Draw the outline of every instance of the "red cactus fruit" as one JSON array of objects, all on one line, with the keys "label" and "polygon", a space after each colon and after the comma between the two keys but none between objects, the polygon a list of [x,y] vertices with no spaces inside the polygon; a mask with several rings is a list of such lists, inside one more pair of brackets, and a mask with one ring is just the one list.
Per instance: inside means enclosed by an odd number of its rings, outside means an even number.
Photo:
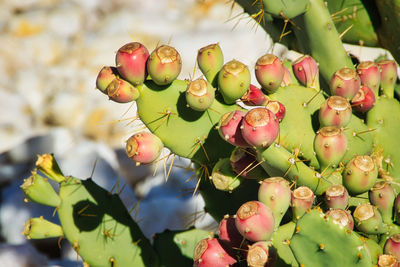
[{"label": "red cactus fruit", "polygon": [[330,82],[330,90],[333,95],[341,96],[345,98],[349,101],[356,95],[361,85],[361,81],[359,76],[358,76],[357,72],[349,68],[345,67],[340,69],[334,73]]},{"label": "red cactus fruit", "polygon": [[241,248],[245,248],[248,243],[247,241],[240,233],[237,229],[235,223],[235,218],[231,216],[227,215],[225,215],[223,219],[220,221],[219,226],[219,239],[234,249]]},{"label": "red cactus fruit", "polygon": [[281,102],[277,101],[269,100],[265,106],[268,110],[272,111],[275,116],[278,120],[280,122],[282,121],[285,116],[286,112],[286,108],[285,107]]},{"label": "red cactus fruit", "polygon": [[248,147],[249,145],[245,140],[242,135],[240,127],[243,119],[246,114],[245,112],[239,110],[226,113],[222,116],[217,127],[219,133],[222,138],[233,145],[241,147]]},{"label": "red cactus fruit", "polygon": [[375,183],[377,179],[378,174],[378,170],[374,160],[370,156],[366,155],[360,155],[352,158],[348,163],[345,168],[343,172],[343,184],[348,191],[350,195],[357,195],[368,191]]},{"label": "red cactus fruit", "polygon": [[349,212],[343,209],[331,209],[327,211],[326,214],[327,215],[331,217],[335,223],[339,224],[339,226],[343,227],[347,227],[348,229],[353,230],[354,226],[354,222],[353,218]]},{"label": "red cactus fruit", "polygon": [[116,59],[115,59],[118,72],[123,78],[131,83],[135,86],[141,85],[145,80],[147,75],[146,66],[147,60],[149,56],[149,53],[146,47],[142,44],[138,42],[133,42],[126,44],[119,49],[116,54]]},{"label": "red cactus fruit", "polygon": [[224,60],[222,51],[218,43],[216,44],[211,44],[201,48],[198,52],[197,57],[197,62],[200,69],[207,79],[213,86],[217,87],[217,78],[218,73],[222,67]]},{"label": "red cactus fruit", "polygon": [[107,89],[108,85],[116,78],[117,78],[118,73],[116,68],[114,67],[104,66],[100,71],[96,79],[96,88],[100,90],[102,93],[107,94],[108,94]]},{"label": "red cactus fruit", "polygon": [[187,105],[191,108],[197,111],[204,111],[208,109],[212,104],[214,100],[215,96],[215,90],[210,83],[203,79],[204,78],[200,78],[190,82],[187,88],[185,96],[186,96]]},{"label": "red cactus fruit", "polygon": [[396,197],[396,194],[391,184],[385,181],[380,181],[375,183],[369,192],[369,199],[372,204],[377,207],[380,212],[385,223],[392,223],[392,219],[394,202]]},{"label": "red cactus fruit", "polygon": [[268,98],[262,91],[262,90],[252,84],[250,84],[250,86],[246,93],[241,98],[244,103],[245,104],[251,106],[261,106],[265,104],[268,100]]},{"label": "red cactus fruit", "polygon": [[372,61],[364,61],[366,62],[361,62],[357,67],[357,72],[359,75],[361,80],[361,84],[366,86],[370,88],[373,92],[376,98],[379,94],[379,89],[381,77],[379,66],[374,62]]},{"label": "red cactus fruit", "polygon": [[329,165],[330,166],[337,166],[344,156],[347,150],[347,138],[342,129],[335,126],[326,126],[317,131],[314,140],[314,150],[316,154],[318,160],[322,168],[324,168]]},{"label": "red cactus fruit", "polygon": [[142,163],[145,164],[150,163],[156,160],[160,155],[163,148],[163,144],[161,140],[155,135],[149,132],[143,132],[132,135],[126,142],[126,152],[129,158],[136,162],[137,166]]},{"label": "red cactus fruit", "polygon": [[140,94],[138,89],[134,87],[128,82],[118,77],[117,77],[109,84],[106,90],[110,99],[118,103],[127,103],[136,100],[139,96]]},{"label": "red cactus fruit", "polygon": [[381,254],[383,255],[379,255],[377,265],[377,267],[399,267],[399,263],[397,259],[394,256],[386,254]]},{"label": "red cactus fruit", "polygon": [[265,171],[260,165],[256,157],[257,152],[251,148],[244,148],[236,147],[232,152],[230,157],[230,161],[232,169],[236,174],[248,179],[263,179],[269,176]]},{"label": "red cactus fruit", "polygon": [[242,122],[241,129],[243,138],[251,145],[260,148],[265,148],[271,145],[277,137],[280,129],[278,120],[273,113],[269,110],[265,108],[255,108],[247,112]]},{"label": "red cactus fruit", "polygon": [[312,88],[319,89],[319,72],[318,65],[314,59],[310,56],[308,55],[304,55],[296,60],[292,65],[294,74],[301,84],[308,87]]},{"label": "red cactus fruit", "polygon": [[270,243],[265,241],[259,241],[249,246],[249,247],[246,259],[247,261],[247,265],[250,267],[270,267],[274,266],[275,263],[277,258],[277,254],[272,248]]},{"label": "red cactus fruit", "polygon": [[343,127],[347,126],[350,122],[352,115],[352,109],[350,104],[344,97],[340,96],[332,96],[327,98],[325,102],[321,105],[319,112],[319,120],[321,126],[332,126]]},{"label": "red cactus fruit", "polygon": [[388,229],[386,224],[384,224],[380,213],[377,208],[373,206],[369,203],[363,203],[358,205],[354,211],[353,215],[357,229],[366,234],[381,234],[385,233]]},{"label": "red cactus fruit", "polygon": [[258,59],[255,66],[255,75],[257,80],[260,84],[263,90],[264,90],[268,93],[272,93],[276,91],[280,86],[282,82],[285,71],[284,67],[282,63],[279,58],[272,54],[266,54]]},{"label": "red cactus fruit", "polygon": [[209,238],[207,239],[202,239],[197,245],[195,249],[193,258],[195,267],[226,267],[233,266],[237,261],[226,251],[217,238]]},{"label": "red cactus fruit", "polygon": [[305,186],[300,186],[293,191],[291,197],[291,206],[294,220],[298,220],[308,209],[312,209],[311,208],[315,198],[313,191],[309,188]]},{"label": "red cactus fruit", "polygon": [[182,65],[182,63],[180,55],[176,49],[170,46],[166,45],[161,45],[154,50],[151,54],[147,62],[147,70],[153,81],[158,85],[168,85],[176,79],[180,73]]},{"label": "red cactus fruit", "polygon": [[383,251],[385,254],[389,254],[394,256],[399,262],[400,260],[400,233],[392,235],[386,240]]},{"label": "red cactus fruit", "polygon": [[349,195],[346,189],[343,185],[332,185],[326,190],[324,195],[326,204],[329,209],[345,209],[347,206],[349,202]]},{"label": "red cactus fruit", "polygon": [[247,239],[254,242],[261,241],[265,241],[270,239],[274,231],[274,225],[275,225],[273,213],[266,205],[258,201],[250,201],[243,204],[238,210],[236,214],[235,220],[235,224],[239,232]]},{"label": "red cactus fruit", "polygon": [[361,86],[360,91],[359,89],[356,95],[355,95],[351,101],[351,104],[354,110],[364,113],[371,109],[375,104],[375,97],[374,93],[369,87],[365,86]]}]

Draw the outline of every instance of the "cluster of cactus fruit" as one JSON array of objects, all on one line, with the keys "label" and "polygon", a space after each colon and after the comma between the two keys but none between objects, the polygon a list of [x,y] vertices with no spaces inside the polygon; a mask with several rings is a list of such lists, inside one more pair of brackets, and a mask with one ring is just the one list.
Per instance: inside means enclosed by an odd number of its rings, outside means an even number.
[{"label": "cluster of cactus fruit", "polygon": [[[255,1],[238,1],[249,14],[257,14],[257,5],[271,24],[280,17],[292,23],[298,40],[311,55],[301,56],[293,62],[282,60],[271,54],[262,55],[255,64],[254,71],[259,87],[251,82],[251,68],[236,59],[225,62],[221,47],[216,43],[198,49],[197,62],[203,76],[193,80],[178,80],[182,64],[179,52],[169,45],[160,45],[150,54],[144,44],[133,42],[122,46],[116,53],[116,67],[103,67],[97,76],[96,87],[118,104],[136,101],[138,115],[148,129],[132,135],[126,142],[126,153],[137,165],[158,162],[164,146],[174,154],[192,160],[198,179],[197,188],[205,200],[205,210],[221,223],[215,235],[199,229],[165,232],[156,236],[152,242],[146,239],[119,199],[117,194],[108,193],[91,181],[64,176],[51,155],[40,155],[36,169],[61,185],[58,195],[46,179],[35,172],[21,186],[29,200],[57,208],[61,226],[53,224],[41,218],[29,219],[24,232],[29,238],[66,237],[89,266],[303,266],[399,266],[400,256],[400,140],[397,136],[400,125],[400,105],[394,94],[397,77],[397,65],[392,59],[362,62],[354,66],[344,50],[326,5],[320,0]],[[320,25],[314,24],[317,17]]]}]

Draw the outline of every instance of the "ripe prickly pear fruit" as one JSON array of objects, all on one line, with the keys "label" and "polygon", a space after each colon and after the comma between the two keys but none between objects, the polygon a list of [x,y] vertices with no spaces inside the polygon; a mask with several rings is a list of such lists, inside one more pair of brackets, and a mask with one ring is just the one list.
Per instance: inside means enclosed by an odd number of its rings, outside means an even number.
[{"label": "ripe prickly pear fruit", "polygon": [[379,66],[374,62],[372,61],[364,61],[366,62],[361,62],[357,67],[357,72],[359,75],[361,80],[361,84],[366,86],[370,88],[373,92],[376,98],[379,94],[379,88],[381,77]]},{"label": "ripe prickly pear fruit", "polygon": [[242,147],[248,147],[249,145],[244,139],[240,127],[243,119],[246,114],[245,112],[238,110],[226,113],[221,117],[221,118],[217,127],[219,133],[222,138],[226,141],[235,146]]},{"label": "ripe prickly pear fruit", "polygon": [[279,88],[282,82],[285,71],[283,64],[279,58],[272,54],[266,54],[258,59],[255,66],[255,75],[257,80],[260,84],[263,90],[265,90],[268,94],[273,93]]},{"label": "ripe prickly pear fruit", "polygon": [[397,68],[396,64],[394,60],[389,60],[385,59],[378,62],[378,65],[381,71],[381,80],[380,85],[382,90],[384,94],[391,98],[393,97],[394,87],[396,83],[397,77]]},{"label": "ripe prickly pear fruit", "polygon": [[393,256],[388,254],[381,254],[383,255],[379,255],[377,265],[377,267],[399,267],[399,263],[397,259]]},{"label": "ripe prickly pear fruit", "polygon": [[378,174],[378,170],[374,160],[370,156],[366,155],[360,155],[352,158],[348,163],[345,168],[343,172],[343,184],[348,191],[350,195],[357,195],[368,191],[375,183],[377,179]]},{"label": "ripe prickly pear fruit", "polygon": [[218,43],[214,44],[211,44],[207,46],[203,47],[198,51],[197,60],[198,65],[201,71],[209,82],[216,87],[217,85],[217,76],[224,63],[223,53]]},{"label": "ripe prickly pear fruit", "polygon": [[354,222],[353,218],[349,212],[343,209],[331,209],[326,212],[326,215],[330,216],[333,220],[336,223],[342,226],[346,227],[351,230],[353,230],[354,226]]},{"label": "ripe prickly pear fruit", "polygon": [[399,262],[400,260],[400,235],[399,233],[391,236],[386,240],[383,251],[385,254],[389,254],[394,256]]},{"label": "ripe prickly pear fruit", "polygon": [[252,84],[250,84],[250,86],[246,93],[241,98],[244,103],[245,104],[251,106],[261,106],[265,104],[268,100],[268,98],[262,91],[262,90]]},{"label": "ripe prickly pear fruit", "polygon": [[138,42],[132,42],[127,44],[126,44],[119,49],[116,54],[116,59],[115,59],[118,72],[123,78],[135,86],[141,85],[145,81],[147,74],[146,65],[149,55],[147,48],[142,44]]},{"label": "ripe prickly pear fruit", "polygon": [[340,69],[334,73],[330,82],[330,90],[332,95],[341,96],[345,98],[349,101],[356,95],[361,85],[361,81],[359,76],[358,76],[357,72],[349,68],[345,67]]},{"label": "ripe prickly pear fruit", "polygon": [[[247,261],[247,265],[250,267],[273,267],[277,258],[277,254],[273,251],[273,247],[271,250],[271,243],[266,241],[259,241],[249,246],[249,247],[246,259]],[[271,251],[272,253],[269,252]]]},{"label": "ripe prickly pear fruit", "polygon": [[246,92],[249,88],[251,78],[249,69],[246,65],[236,60],[232,60],[225,64],[219,72],[218,77],[218,87],[223,97],[224,101],[228,104],[233,104],[236,100],[241,98]]},{"label": "ripe prickly pear fruit", "polygon": [[396,194],[391,184],[385,181],[380,181],[375,183],[369,192],[369,197],[370,203],[377,207],[380,212],[385,223],[392,223],[392,219],[394,202],[396,197]]},{"label": "ripe prickly pear fruit", "polygon": [[332,185],[326,190],[324,195],[326,204],[329,209],[345,209],[347,206],[349,202],[349,195],[346,189],[343,185]]},{"label": "ripe prickly pear fruit", "polygon": [[105,66],[100,70],[96,79],[96,88],[100,90],[102,93],[107,94],[108,94],[107,89],[108,85],[116,78],[117,78],[118,73],[116,68],[115,67]]},{"label": "ripe prickly pear fruit", "polygon": [[242,135],[246,142],[252,146],[260,148],[265,148],[271,145],[277,137],[279,133],[279,121],[271,111],[263,107],[264,108],[255,108],[247,112],[247,113],[242,121],[241,128]]},{"label": "ripe prickly pear fruit", "polygon": [[209,238],[207,239],[202,239],[197,245],[195,249],[193,258],[195,267],[223,267],[232,266],[238,261],[231,256],[229,254],[224,248],[221,244],[220,240],[216,238]]},{"label": "ripe prickly pear fruit", "polygon": [[314,59],[310,56],[308,55],[304,55],[296,60],[293,64],[293,71],[296,77],[302,85],[311,88],[319,89],[319,72],[318,65]]},{"label": "ripe prickly pear fruit", "polygon": [[215,90],[210,83],[203,79],[204,78],[199,78],[189,83],[186,92],[185,96],[186,96],[187,105],[191,108],[197,111],[204,111],[208,109],[212,104],[214,100],[215,96]]},{"label": "ripe prickly pear fruit", "polygon": [[326,126],[317,131],[314,140],[314,149],[317,158],[320,164],[322,169],[328,166],[336,167],[345,155],[347,148],[347,138],[342,129],[335,126]]},{"label": "ripe prickly pear fruit", "polygon": [[279,122],[281,122],[285,116],[286,112],[286,108],[285,107],[281,102],[277,101],[269,100],[265,106],[268,110],[272,111],[274,115],[275,115]]},{"label": "ripe prickly pear fruit", "polygon": [[235,218],[231,216],[227,215],[225,215],[223,219],[220,221],[219,226],[219,239],[230,247],[235,248],[245,248],[248,243],[240,233],[237,229],[235,223]]},{"label": "ripe prickly pear fruit", "polygon": [[332,126],[343,127],[347,126],[350,122],[352,115],[352,109],[350,104],[344,97],[340,96],[332,96],[327,98],[325,102],[321,105],[319,112],[319,119],[321,127],[324,126]]},{"label": "ripe prickly pear fruit", "polygon": [[256,157],[257,153],[254,149],[250,148],[244,148],[236,147],[232,152],[230,157],[230,161],[232,169],[236,174],[242,177],[249,179],[263,179],[269,176],[265,171],[260,165]]},{"label": "ripe prickly pear fruit", "polygon": [[381,215],[377,209],[377,208],[373,206],[369,203],[363,203],[358,205],[355,210],[353,214],[357,229],[361,231],[366,234],[380,234],[384,233],[388,230],[386,224],[384,224]]},{"label": "ripe prickly pear fruit", "polygon": [[163,144],[161,140],[155,135],[149,132],[141,132],[131,136],[126,142],[126,152],[129,158],[136,162],[137,165],[150,163],[156,160],[160,155],[163,148]]},{"label": "ripe prickly pear fruit", "polygon": [[106,90],[110,99],[118,103],[126,103],[134,101],[140,96],[140,93],[138,89],[134,87],[128,82],[124,80],[121,78],[117,77],[109,84]]},{"label": "ripe prickly pear fruit", "polygon": [[243,178],[238,175],[232,171],[230,163],[230,160],[227,158],[223,158],[225,159],[220,159],[215,165],[212,171],[211,177],[210,178],[217,189],[223,191],[232,191],[242,184]]},{"label": "ripe prickly pear fruit", "polygon": [[167,45],[161,45],[153,51],[148,59],[147,64],[147,70],[153,81],[158,85],[168,85],[177,78],[181,71],[182,63],[180,55],[175,48]]},{"label": "ripe prickly pear fruit", "polygon": [[373,92],[369,87],[365,86],[361,86],[359,90],[352,100],[351,101],[351,102],[353,109],[359,112],[364,113],[370,110],[374,105],[376,100],[375,96]]},{"label": "ripe prickly pear fruit", "polygon": [[300,218],[307,210],[311,209],[312,206],[315,198],[313,191],[309,188],[305,186],[302,186],[297,188],[292,192],[291,197],[291,207],[293,215],[293,219],[296,220],[300,219]]},{"label": "ripe prickly pear fruit", "polygon": [[290,69],[287,69],[284,65],[284,73],[281,85],[279,86],[283,87],[288,86],[292,84],[293,84],[292,76],[289,70]]},{"label": "ripe prickly pear fruit", "polygon": [[258,192],[258,200],[263,203],[272,210],[275,220],[275,228],[278,227],[282,219],[289,207],[291,202],[291,192],[289,182],[285,179],[281,177],[271,177],[263,180],[260,185]]},{"label": "ripe prickly pear fruit", "polygon": [[271,238],[274,231],[274,225],[275,225],[273,213],[266,205],[258,201],[250,201],[243,204],[238,210],[236,214],[235,220],[235,224],[239,232],[247,239],[254,242],[261,241],[267,241]]}]

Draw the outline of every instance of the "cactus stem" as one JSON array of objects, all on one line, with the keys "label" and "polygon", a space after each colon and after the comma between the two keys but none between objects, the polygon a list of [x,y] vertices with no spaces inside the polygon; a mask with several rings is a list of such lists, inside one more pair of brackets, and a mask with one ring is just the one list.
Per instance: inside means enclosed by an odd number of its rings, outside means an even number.
[{"label": "cactus stem", "polygon": [[339,33],[339,38],[342,39],[345,34],[349,31],[351,30],[354,25],[355,24],[352,24],[347,28],[340,34]]},{"label": "cactus stem", "polygon": [[371,128],[373,129],[369,129],[364,131],[357,132],[353,132],[352,134],[354,137],[365,133],[371,132],[376,130],[376,128]]}]

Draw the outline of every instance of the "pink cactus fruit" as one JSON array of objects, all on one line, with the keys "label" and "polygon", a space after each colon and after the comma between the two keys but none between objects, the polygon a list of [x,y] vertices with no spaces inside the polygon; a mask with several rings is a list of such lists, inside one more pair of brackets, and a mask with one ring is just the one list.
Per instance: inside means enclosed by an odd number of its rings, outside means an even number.
[{"label": "pink cactus fruit", "polygon": [[395,62],[396,61],[392,60],[385,59],[378,62],[378,65],[381,71],[381,81],[380,85],[382,90],[384,94],[391,98],[393,97],[393,93],[394,87],[396,83],[397,77],[397,67]]},{"label": "pink cactus fruit", "polygon": [[377,267],[399,267],[399,263],[397,259],[394,256],[386,254],[381,254],[383,255],[379,255],[377,265]]},{"label": "pink cactus fruit", "polygon": [[236,214],[235,220],[235,224],[239,232],[247,239],[254,242],[261,241],[265,241],[270,240],[274,231],[274,225],[275,225],[273,213],[266,205],[258,201],[250,201],[243,204],[238,210]]},{"label": "pink cactus fruit", "polygon": [[265,107],[269,110],[273,112],[275,116],[278,120],[280,123],[284,118],[286,113],[286,109],[284,105],[281,102],[277,101],[270,100],[266,103]]},{"label": "pink cactus fruit", "polygon": [[190,82],[185,93],[187,105],[191,108],[197,111],[205,111],[211,106],[214,101],[215,95],[215,90],[210,83],[202,78],[200,78]]},{"label": "pink cactus fruit", "polygon": [[396,196],[396,194],[391,184],[385,181],[377,181],[369,191],[369,197],[370,203],[377,207],[381,214],[384,222],[389,224],[392,223],[392,219],[394,203]]},{"label": "pink cactus fruit", "polygon": [[112,100],[118,103],[126,103],[131,102],[137,99],[140,95],[139,90],[131,85],[130,83],[118,77],[117,77],[108,85],[107,90],[106,88],[110,100]]},{"label": "pink cactus fruit", "polygon": [[332,185],[326,190],[324,195],[326,204],[329,209],[344,209],[348,206],[349,202],[349,195],[346,189],[343,185]]},{"label": "pink cactus fruit", "polygon": [[217,81],[218,73],[224,64],[224,60],[222,51],[218,43],[214,44],[211,44],[201,48],[198,52],[197,58],[197,62],[200,69],[207,79],[213,86],[217,86]]},{"label": "pink cactus fruit", "polygon": [[326,212],[326,215],[330,216],[333,220],[336,223],[340,226],[342,227],[346,227],[350,230],[353,230],[354,226],[354,222],[353,218],[349,212],[343,209],[331,209]]},{"label": "pink cactus fruit", "polygon": [[100,70],[96,79],[96,88],[100,90],[102,93],[107,94],[108,94],[107,89],[108,85],[116,78],[117,78],[118,74],[117,70],[115,67],[105,66]]},{"label": "pink cactus fruit", "polygon": [[376,99],[379,95],[379,89],[381,77],[379,66],[375,62],[371,61],[365,61],[360,63],[357,67],[357,72],[359,75],[361,80],[361,84],[366,86],[370,88],[373,92]]},{"label": "pink cactus fruit", "polygon": [[203,239],[196,245],[193,258],[195,267],[227,267],[235,265],[237,261],[227,252],[221,244],[220,240],[216,238],[209,238],[207,239]]},{"label": "pink cactus fruit", "polygon": [[244,104],[251,106],[261,106],[265,104],[268,100],[268,97],[263,93],[261,89],[252,84],[250,84],[250,86],[246,93],[241,98]]},{"label": "pink cactus fruit", "polygon": [[301,186],[293,190],[293,191],[291,195],[291,207],[293,216],[293,220],[298,220],[307,210],[311,209],[312,206],[315,198],[313,191],[309,188],[305,186]]},{"label": "pink cactus fruit", "polygon": [[273,267],[277,259],[277,254],[271,246],[271,243],[266,241],[259,241],[249,246],[249,247],[246,259],[247,261],[247,265],[250,267]]},{"label": "pink cactus fruit", "polygon": [[154,50],[147,61],[147,70],[150,76],[154,82],[158,85],[167,85],[173,82],[177,78],[181,71],[182,66],[182,62],[181,57],[177,50],[171,46],[165,45],[161,45]]},{"label": "pink cactus fruit", "polygon": [[376,100],[375,96],[373,92],[370,88],[366,86],[362,86],[354,97],[351,101],[351,102],[353,109],[359,112],[364,113],[370,110],[374,105]]},{"label": "pink cactus fruit", "polygon": [[373,206],[369,203],[363,203],[358,205],[354,211],[353,216],[355,223],[357,229],[362,232],[366,234],[381,234],[385,233],[388,229],[386,224],[384,224],[380,213],[375,206]]},{"label": "pink cactus fruit", "polygon": [[279,58],[272,54],[266,54],[259,58],[256,63],[255,68],[255,75],[257,80],[260,84],[263,90],[264,90],[269,94],[275,92],[280,86],[282,82],[284,76],[285,70],[283,64]]},{"label": "pink cactus fruit", "polygon": [[217,127],[219,133],[222,138],[231,144],[235,146],[242,147],[248,147],[249,145],[245,140],[242,135],[241,129],[240,129],[243,119],[246,114],[245,112],[238,110],[226,113],[221,117],[221,118]]},{"label": "pink cactus fruit", "polygon": [[289,85],[293,84],[292,76],[289,70],[290,69],[287,69],[284,65],[284,73],[281,85],[281,87],[289,86]]},{"label": "pink cactus fruit", "polygon": [[328,166],[332,166],[333,167],[338,165],[344,156],[347,150],[347,138],[342,129],[335,126],[326,126],[317,131],[314,140],[314,151],[322,169]]},{"label": "pink cactus fruit", "polygon": [[138,42],[132,42],[127,44],[126,44],[119,49],[116,54],[116,59],[115,59],[118,72],[123,78],[135,86],[141,85],[145,81],[147,74],[146,65],[149,55],[147,48],[142,44]]},{"label": "pink cactus fruit", "polygon": [[155,135],[149,132],[141,132],[131,136],[126,142],[126,152],[129,158],[136,162],[137,165],[150,163],[156,160],[160,155],[163,148],[163,144],[161,140]]},{"label": "pink cactus fruit", "polygon": [[377,179],[378,173],[378,169],[374,160],[370,156],[366,155],[359,155],[352,158],[348,163],[345,168],[343,172],[343,184],[348,191],[350,195],[356,195],[369,191],[375,183]]},{"label": "pink cactus fruit", "polygon": [[361,81],[359,76],[358,76],[357,72],[349,68],[345,67],[340,69],[334,73],[330,82],[330,86],[331,94],[343,97],[349,101],[357,94],[361,85]]},{"label": "pink cactus fruit", "polygon": [[398,233],[393,235],[392,235],[386,240],[383,251],[385,254],[389,254],[394,256],[399,262],[400,260],[400,234]]},{"label": "pink cactus fruit", "polygon": [[263,107],[264,108],[255,108],[247,112],[242,122],[241,129],[242,135],[246,142],[252,146],[260,148],[265,148],[271,145],[277,137],[279,133],[279,121],[271,111]]},{"label": "pink cactus fruit", "polygon": [[310,88],[320,89],[319,88],[319,70],[318,65],[314,59],[310,56],[308,55],[304,55],[296,60],[292,65],[294,74],[301,84]]},{"label": "pink cactus fruit", "polygon": [[244,148],[236,147],[232,152],[230,157],[230,161],[232,169],[236,174],[242,177],[249,179],[263,179],[269,176],[265,171],[260,165],[256,157],[257,153],[254,149],[250,148]]},{"label": "pink cactus fruit", "polygon": [[331,126],[344,127],[349,124],[352,117],[352,109],[350,104],[344,97],[340,96],[332,96],[327,98],[325,102],[321,105],[319,112],[319,119],[321,127],[324,126]]},{"label": "pink cactus fruit", "polygon": [[291,193],[290,186],[289,182],[285,179],[281,177],[270,177],[260,182],[260,186],[258,192],[258,200],[263,203],[272,210],[275,220],[275,228],[278,227],[282,219],[289,207],[291,202]]},{"label": "pink cactus fruit", "polygon": [[247,247],[248,242],[247,241],[240,233],[237,229],[235,223],[235,218],[231,216],[227,215],[225,215],[223,219],[220,221],[219,226],[219,239],[230,247],[234,249],[243,248]]}]

